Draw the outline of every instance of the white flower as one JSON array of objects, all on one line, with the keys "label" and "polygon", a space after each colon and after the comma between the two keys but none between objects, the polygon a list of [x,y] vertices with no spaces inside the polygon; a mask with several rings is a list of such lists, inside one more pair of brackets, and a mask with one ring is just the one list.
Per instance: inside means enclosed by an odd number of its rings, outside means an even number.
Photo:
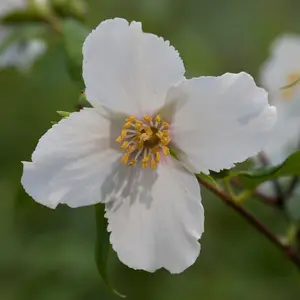
[{"label": "white flower", "polygon": [[[245,73],[235,74],[227,73],[219,77],[201,77],[188,80],[184,77],[185,69],[177,51],[167,42],[153,34],[143,33],[139,22],[129,24],[124,18],[103,21],[87,38],[83,47],[83,76],[85,81],[87,98],[94,108],[86,108],[59,122],[42,137],[32,156],[32,162],[25,162],[22,183],[26,191],[39,203],[54,208],[61,202],[74,207],[106,202],[106,216],[109,222],[110,240],[121,261],[133,268],[151,271],[164,267],[172,273],[179,273],[194,263],[200,251],[199,240],[204,230],[204,212],[201,204],[200,189],[195,177],[191,172],[201,172],[218,171],[224,168],[231,168],[236,162],[240,162],[260,151],[269,130],[276,118],[276,110],[268,105],[267,93],[256,86],[251,76]],[[176,151],[179,161],[169,155],[170,146]]]},{"label": "white flower", "polygon": [[273,45],[270,57],[263,66],[261,72],[261,80],[262,84],[270,94],[270,102],[277,108],[278,120],[272,131],[268,142],[263,149],[271,164],[280,164],[292,153],[299,148],[300,144],[300,85],[296,85],[288,89],[280,90],[280,88],[289,84],[300,78],[300,36],[294,35],[284,35],[277,39]]},{"label": "white flower", "polygon": [[0,3],[0,15],[2,16],[15,10],[25,9],[27,6],[27,0],[1,0]]},{"label": "white flower", "polygon": [[[37,58],[43,54],[46,50],[46,43],[39,39],[33,39],[29,41],[20,42],[16,42],[11,45],[0,54],[0,68],[12,67],[16,67],[23,71],[27,71],[32,65]],[[2,17],[9,13],[13,12],[15,10],[22,10],[27,8],[27,0],[0,0],[0,17]],[[18,29],[16,28],[0,25],[0,46],[10,36]]]}]

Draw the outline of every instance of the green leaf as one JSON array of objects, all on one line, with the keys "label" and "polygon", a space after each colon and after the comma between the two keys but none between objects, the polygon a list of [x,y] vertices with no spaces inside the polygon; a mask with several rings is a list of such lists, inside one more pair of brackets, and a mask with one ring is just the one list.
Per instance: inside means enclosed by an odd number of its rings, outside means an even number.
[{"label": "green leaf", "polygon": [[249,171],[244,171],[236,173],[232,173],[231,176],[234,176],[240,179],[244,186],[249,189],[255,189],[257,186],[266,181],[273,180],[280,177],[300,176],[300,149],[294,153],[285,160],[281,165],[260,169],[256,169]]},{"label": "green leaf", "polygon": [[108,278],[107,269],[107,264],[108,256],[110,248],[109,238],[109,234],[107,231],[107,220],[104,216],[105,212],[104,205],[102,204],[96,204],[95,206],[96,224],[97,228],[96,229],[97,236],[96,240],[95,257],[97,268],[103,280],[109,289],[114,293],[120,297],[124,298],[127,297],[121,294],[112,287]]},{"label": "green leaf", "polygon": [[82,50],[83,43],[90,31],[86,26],[75,20],[70,19],[63,22],[62,30],[63,34],[65,52],[67,56],[67,62],[70,76],[76,83],[80,83],[81,86],[83,86],[82,75],[82,63],[83,59]]}]

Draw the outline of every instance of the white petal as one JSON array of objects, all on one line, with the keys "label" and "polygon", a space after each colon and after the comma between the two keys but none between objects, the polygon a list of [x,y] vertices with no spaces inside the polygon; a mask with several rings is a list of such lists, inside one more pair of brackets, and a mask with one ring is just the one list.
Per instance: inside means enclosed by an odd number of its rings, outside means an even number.
[{"label": "white petal", "polygon": [[116,137],[112,132],[114,128],[111,122],[94,109],[85,109],[77,113],[72,113],[69,118],[64,119],[50,129],[40,140],[32,156],[32,162],[24,162],[24,167],[22,183],[26,192],[34,198],[34,200],[51,208],[55,208],[60,203],[64,203],[72,207],[83,206],[92,204],[103,201],[105,197],[103,193],[102,185],[106,178],[110,173],[113,167],[121,164],[119,160],[121,153],[112,147],[117,144],[112,139]]},{"label": "white petal", "polygon": [[[162,267],[173,273],[180,273],[195,262],[200,250],[200,246],[198,242],[204,230],[204,212],[201,204],[200,189],[194,175],[188,172],[176,161],[172,158],[167,158],[164,163],[160,163],[156,171],[136,168],[131,169],[131,174],[125,173],[120,176],[120,183],[116,180],[107,193],[115,195],[112,202],[108,203],[106,209],[106,215],[109,223],[108,230],[111,231],[110,240],[114,249],[123,263],[135,269],[141,269],[152,272]],[[125,183],[124,178],[128,179]]]},{"label": "white petal", "polygon": [[84,61],[83,62],[83,76],[86,86],[86,92],[87,98],[94,107],[102,103],[108,107],[130,115],[136,115],[140,116],[152,113],[160,107],[164,102],[167,91],[171,85],[176,84],[184,79],[184,67],[177,51],[168,42],[152,34],[142,32],[141,23],[133,22],[129,25],[127,21],[123,19],[105,20],[94,30],[90,33],[85,42],[83,48]]},{"label": "white petal", "polygon": [[266,141],[267,136],[276,119],[276,109],[268,105],[267,93],[262,89],[257,87],[252,77],[245,73],[233,74],[227,73],[219,77],[201,77],[188,80],[169,91],[165,115],[170,119],[171,125],[172,140],[180,159],[191,171],[208,173],[208,170],[218,171],[225,168],[233,167],[234,163],[241,162],[260,151]]}]

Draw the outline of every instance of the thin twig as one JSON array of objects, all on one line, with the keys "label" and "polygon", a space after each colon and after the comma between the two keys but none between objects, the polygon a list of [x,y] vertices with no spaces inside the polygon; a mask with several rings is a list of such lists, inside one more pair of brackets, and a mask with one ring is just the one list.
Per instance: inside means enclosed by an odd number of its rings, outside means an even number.
[{"label": "thin twig", "polygon": [[220,198],[226,204],[234,210],[240,215],[258,231],[261,233],[278,248],[285,254],[288,259],[294,263],[296,267],[300,269],[300,256],[295,252],[291,246],[285,244],[250,212],[240,205],[234,202],[232,198],[228,194],[212,185],[207,182],[201,178],[197,177],[198,182],[204,186],[210,191]]},{"label": "thin twig", "polygon": [[45,17],[45,21],[51,26],[53,30],[59,34],[59,35],[62,34],[62,27],[59,19],[54,15],[50,15],[50,16]]}]

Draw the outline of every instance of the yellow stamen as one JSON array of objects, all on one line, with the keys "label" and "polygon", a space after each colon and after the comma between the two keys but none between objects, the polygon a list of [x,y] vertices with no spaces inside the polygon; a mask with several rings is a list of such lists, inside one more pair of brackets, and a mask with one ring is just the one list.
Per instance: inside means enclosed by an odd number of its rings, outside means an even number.
[{"label": "yellow stamen", "polygon": [[162,126],[167,127],[169,127],[169,123],[165,122],[162,122]]},{"label": "yellow stamen", "polygon": [[149,155],[145,155],[142,161],[142,168],[147,168],[148,166],[148,162],[150,158],[150,156]]},{"label": "yellow stamen", "polygon": [[171,139],[172,138],[167,137],[163,137],[161,140],[162,145],[166,146],[170,143]]},{"label": "yellow stamen", "polygon": [[154,146],[156,147],[152,148],[151,153],[154,154],[158,152],[159,150],[159,146]]},{"label": "yellow stamen", "polygon": [[150,163],[150,167],[151,169],[155,169],[156,167],[156,162],[154,158],[155,157],[152,157]]},{"label": "yellow stamen", "polygon": [[170,131],[168,130],[163,130],[162,132],[164,137],[168,137],[170,133]]},{"label": "yellow stamen", "polygon": [[158,131],[156,134],[159,139],[162,139],[163,138],[163,134],[162,131]]},{"label": "yellow stamen", "polygon": [[140,139],[143,141],[145,141],[149,139],[150,137],[147,133],[143,133],[140,135]]},{"label": "yellow stamen", "polygon": [[156,122],[160,123],[161,122],[161,118],[159,114],[158,114],[155,119]]},{"label": "yellow stamen", "polygon": [[138,120],[137,120],[135,124],[135,126],[136,130],[140,132],[143,128],[143,122],[142,122]]},{"label": "yellow stamen", "polygon": [[123,151],[124,150],[128,148],[129,144],[129,142],[128,141],[124,141],[120,147]]},{"label": "yellow stamen", "polygon": [[160,161],[160,152],[156,152],[155,156],[156,154],[156,160],[158,164]]},{"label": "yellow stamen", "polygon": [[127,164],[130,166],[132,166],[136,164],[137,160],[133,160]]},{"label": "yellow stamen", "polygon": [[125,129],[124,128],[121,132],[121,138],[124,139],[126,137],[127,133]]},{"label": "yellow stamen", "polygon": [[131,122],[131,123],[135,121],[136,119],[136,117],[134,116],[130,116],[127,118],[126,119],[127,122]]},{"label": "yellow stamen", "polygon": [[144,128],[145,131],[148,136],[151,136],[153,133],[150,127],[149,128],[148,126]]},{"label": "yellow stamen", "polygon": [[165,156],[168,156],[170,153],[169,148],[165,146],[162,146],[162,149]]},{"label": "yellow stamen", "polygon": [[144,120],[149,123],[152,121],[152,117],[148,116],[144,116]]},{"label": "yellow stamen", "polygon": [[129,154],[127,153],[126,153],[122,156],[121,161],[123,164],[127,164],[129,158]]},{"label": "yellow stamen", "polygon": [[130,122],[126,122],[123,127],[126,129],[130,128],[132,124],[132,122],[128,121]]},{"label": "yellow stamen", "polygon": [[127,153],[132,153],[136,148],[134,145],[130,145],[132,146],[129,146],[127,151],[129,152]]},{"label": "yellow stamen", "polygon": [[123,140],[124,139],[120,136],[118,137],[117,137],[116,141],[117,143],[121,143]]}]

